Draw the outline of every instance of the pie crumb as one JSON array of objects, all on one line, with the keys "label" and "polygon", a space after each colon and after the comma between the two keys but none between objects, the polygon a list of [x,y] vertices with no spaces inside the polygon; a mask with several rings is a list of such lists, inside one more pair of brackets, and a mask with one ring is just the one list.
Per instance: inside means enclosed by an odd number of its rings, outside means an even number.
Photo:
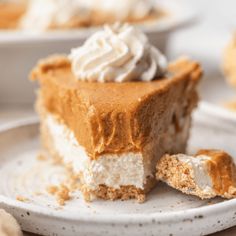
[{"label": "pie crumb", "polygon": [[70,198],[70,192],[68,187],[62,184],[61,184],[59,188],[59,189],[56,194],[57,198],[58,201],[60,205],[64,205],[65,201],[70,200],[71,196]]},{"label": "pie crumb", "polygon": [[58,203],[58,204],[62,206],[65,205],[65,202],[71,199],[70,192],[69,188],[66,185],[62,184],[59,186],[52,185],[47,187],[47,191],[48,193],[53,195],[55,196]]},{"label": "pie crumb", "polygon": [[46,189],[49,194],[56,195],[54,194],[58,191],[58,187],[54,185],[50,185],[52,186],[48,186],[47,189]]},{"label": "pie crumb", "polygon": [[46,155],[42,154],[44,153],[39,153],[37,157],[37,160],[42,161],[48,160],[47,159]]},{"label": "pie crumb", "polygon": [[16,195],[16,200],[23,202],[25,202],[29,201],[29,199],[25,197],[18,195],[17,197]]}]

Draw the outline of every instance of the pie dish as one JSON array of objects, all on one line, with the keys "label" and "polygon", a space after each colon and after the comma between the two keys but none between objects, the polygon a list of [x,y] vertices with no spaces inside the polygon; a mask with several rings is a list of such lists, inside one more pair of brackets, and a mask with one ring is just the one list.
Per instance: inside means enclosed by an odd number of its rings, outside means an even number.
[{"label": "pie dish", "polygon": [[[127,26],[118,30],[99,32],[86,41],[84,45],[70,55],[79,57],[72,60],[66,56],[53,56],[43,60],[34,68],[31,74],[31,79],[40,81],[40,89],[38,93],[37,107],[41,121],[41,135],[44,148],[56,159],[71,169],[73,175],[79,178],[81,184],[80,189],[87,200],[97,197],[105,199],[124,199],[135,198],[141,202],[145,200],[145,194],[155,186],[155,165],[157,161],[163,154],[185,152],[191,121],[191,112],[196,107],[198,99],[196,88],[202,73],[201,67],[197,63],[187,59],[180,59],[168,65],[167,73],[160,73],[160,65],[155,66],[155,74],[153,74],[153,63],[160,63],[156,60],[159,55],[156,49],[149,45],[146,37],[131,26]],[[122,62],[117,55],[120,51],[123,58],[122,47],[123,43],[130,49]],[[135,53],[139,54],[138,48],[132,48],[143,43],[141,47],[142,56],[137,59]],[[152,73],[155,80],[147,81],[141,81],[141,77],[146,80]],[[102,54],[108,46],[112,48],[109,54]],[[101,34],[105,34],[104,39],[100,41]],[[103,58],[108,58],[103,66]],[[111,39],[118,43],[112,44]],[[118,58],[113,60],[113,56]],[[140,77],[135,77],[138,73]],[[93,81],[99,79],[103,81]]]}]

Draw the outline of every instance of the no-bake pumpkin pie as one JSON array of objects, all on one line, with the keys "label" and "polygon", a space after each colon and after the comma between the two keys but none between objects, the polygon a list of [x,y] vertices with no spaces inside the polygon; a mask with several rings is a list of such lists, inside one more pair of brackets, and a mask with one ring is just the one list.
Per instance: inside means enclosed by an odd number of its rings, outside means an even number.
[{"label": "no-bake pumpkin pie", "polygon": [[130,25],[107,27],[91,36],[82,46],[72,50],[70,55],[55,55],[40,61],[31,74],[31,80],[39,80],[40,88],[38,94],[37,107],[41,121],[41,135],[44,148],[55,158],[60,159],[62,164],[70,167],[73,173],[79,177],[82,191],[86,198],[96,196],[105,199],[124,199],[135,198],[139,201],[143,201],[146,193],[156,184],[155,169],[157,161],[166,153],[174,154],[185,151],[191,123],[191,112],[196,107],[198,100],[196,88],[202,73],[201,67],[196,62],[186,59],[180,59],[167,65],[165,58],[158,50],[151,45],[145,35]]}]

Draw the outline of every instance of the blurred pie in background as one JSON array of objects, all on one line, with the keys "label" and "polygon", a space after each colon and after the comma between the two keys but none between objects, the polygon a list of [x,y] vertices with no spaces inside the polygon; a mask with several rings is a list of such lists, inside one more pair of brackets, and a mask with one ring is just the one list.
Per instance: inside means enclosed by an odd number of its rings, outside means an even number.
[{"label": "blurred pie in background", "polygon": [[[164,11],[160,10],[156,0],[118,0],[120,1],[112,0],[28,0],[26,9],[20,4],[7,3],[2,4],[0,19],[3,23],[0,23],[0,28],[19,28],[25,30],[43,31],[55,29],[67,29],[85,27],[98,26],[106,23],[111,24],[117,21],[121,22],[138,23],[142,23],[155,20],[165,15]],[[25,13],[22,15],[25,10]]]}]

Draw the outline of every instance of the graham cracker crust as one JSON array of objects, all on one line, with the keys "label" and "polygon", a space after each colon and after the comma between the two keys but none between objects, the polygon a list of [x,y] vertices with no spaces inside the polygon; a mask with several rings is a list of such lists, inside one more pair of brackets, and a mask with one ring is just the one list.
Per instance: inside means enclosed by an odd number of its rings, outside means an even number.
[{"label": "graham cracker crust", "polygon": [[[131,185],[129,186],[122,186],[118,189],[113,188],[105,185],[99,185],[99,187],[95,190],[90,191],[90,197],[92,196],[96,196],[98,198],[106,200],[115,200],[119,199],[124,200],[135,199],[138,203],[142,203],[145,202],[146,198],[146,194],[152,190],[156,185],[157,184],[157,180],[153,177],[149,177],[148,179],[147,177],[146,183],[144,187],[144,189],[136,188],[137,187]],[[88,195],[86,196],[86,189],[83,193],[85,197],[89,197]],[[87,199],[88,201],[91,199]]]}]

